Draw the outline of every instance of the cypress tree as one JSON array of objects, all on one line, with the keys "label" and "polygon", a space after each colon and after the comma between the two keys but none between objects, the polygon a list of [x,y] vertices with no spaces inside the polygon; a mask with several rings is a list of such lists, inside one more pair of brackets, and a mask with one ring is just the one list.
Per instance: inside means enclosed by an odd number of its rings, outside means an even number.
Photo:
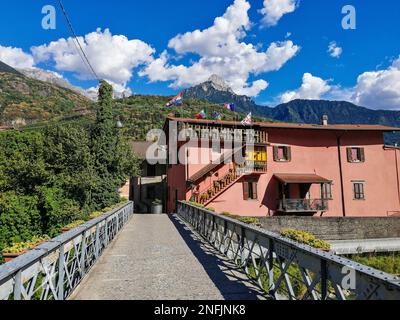
[{"label": "cypress tree", "polygon": [[92,132],[92,148],[95,161],[95,169],[97,173],[97,177],[94,190],[92,190],[92,202],[99,208],[112,204],[118,201],[118,195],[117,190],[120,183],[114,173],[115,169],[114,167],[116,152],[118,148],[118,141],[117,137],[118,133],[114,125],[113,114],[113,97],[112,99],[113,87],[104,80],[100,82],[98,101],[96,112],[96,120]]}]

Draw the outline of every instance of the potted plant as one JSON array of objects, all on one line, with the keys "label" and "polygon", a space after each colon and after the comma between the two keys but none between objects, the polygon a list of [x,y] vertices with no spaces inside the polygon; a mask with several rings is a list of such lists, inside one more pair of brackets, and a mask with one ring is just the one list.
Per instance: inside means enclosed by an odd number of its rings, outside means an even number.
[{"label": "potted plant", "polygon": [[2,252],[4,260],[6,263],[10,262],[16,258],[26,253],[27,251],[27,249],[25,243],[16,243],[11,246],[4,249],[3,250]]},{"label": "potted plant", "polygon": [[162,214],[163,212],[163,205],[161,200],[159,199],[155,199],[157,200],[153,201],[151,209],[153,215],[154,214]]},{"label": "potted plant", "polygon": [[281,232],[282,236],[298,242],[304,244],[308,245],[314,248],[319,249],[326,252],[330,252],[331,250],[331,245],[327,242],[323,240],[317,238],[313,235],[309,233],[303,231],[291,229],[286,229]]},{"label": "potted plant", "polygon": [[40,245],[45,242],[50,240],[50,237],[46,236],[42,236],[40,237],[34,236],[31,241],[27,242],[14,243],[12,246],[3,249],[2,253],[4,259],[6,263],[10,262],[16,258],[24,254],[30,250]]},{"label": "potted plant", "polygon": [[86,223],[87,222],[83,220],[80,220],[76,221],[66,226],[61,229],[62,233],[65,233],[70,231],[80,226],[81,225]]},{"label": "potted plant", "polygon": [[94,219],[104,214],[104,212],[100,211],[96,211],[98,212],[93,212],[89,217],[90,219]]}]

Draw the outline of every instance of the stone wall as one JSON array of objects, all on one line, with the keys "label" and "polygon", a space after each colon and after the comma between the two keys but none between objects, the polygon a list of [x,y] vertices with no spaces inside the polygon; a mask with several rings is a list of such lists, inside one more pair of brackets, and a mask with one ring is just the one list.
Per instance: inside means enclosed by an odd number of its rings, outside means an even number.
[{"label": "stone wall", "polygon": [[321,239],[328,240],[343,240],[366,239],[400,238],[400,217],[376,218],[329,218],[301,217],[271,217],[269,218],[260,218],[261,222],[264,228],[273,232],[278,233],[285,229],[293,229],[300,230],[311,233]]}]

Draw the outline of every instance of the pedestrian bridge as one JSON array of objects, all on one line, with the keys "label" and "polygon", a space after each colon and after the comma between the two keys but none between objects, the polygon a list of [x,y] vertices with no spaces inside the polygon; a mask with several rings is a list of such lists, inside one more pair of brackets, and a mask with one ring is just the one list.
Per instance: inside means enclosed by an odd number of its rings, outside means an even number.
[{"label": "pedestrian bridge", "polygon": [[181,201],[176,215],[135,215],[130,203],[44,244],[7,264],[0,266],[0,300],[218,300],[299,300],[326,300],[335,299],[346,300],[400,299],[400,279],[327,252],[320,251],[268,232],[213,213]]}]

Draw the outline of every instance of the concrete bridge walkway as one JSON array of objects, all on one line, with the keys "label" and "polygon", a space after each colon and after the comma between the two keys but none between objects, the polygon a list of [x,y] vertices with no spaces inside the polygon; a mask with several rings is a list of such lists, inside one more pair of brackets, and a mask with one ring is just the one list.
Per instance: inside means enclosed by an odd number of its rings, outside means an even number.
[{"label": "concrete bridge walkway", "polygon": [[211,299],[220,300],[249,300],[262,299],[261,292],[254,286],[239,281],[247,278],[242,272],[235,270],[229,262],[199,238],[175,216],[170,217],[166,215],[135,215],[109,247],[72,296],[71,300],[207,300]]}]

